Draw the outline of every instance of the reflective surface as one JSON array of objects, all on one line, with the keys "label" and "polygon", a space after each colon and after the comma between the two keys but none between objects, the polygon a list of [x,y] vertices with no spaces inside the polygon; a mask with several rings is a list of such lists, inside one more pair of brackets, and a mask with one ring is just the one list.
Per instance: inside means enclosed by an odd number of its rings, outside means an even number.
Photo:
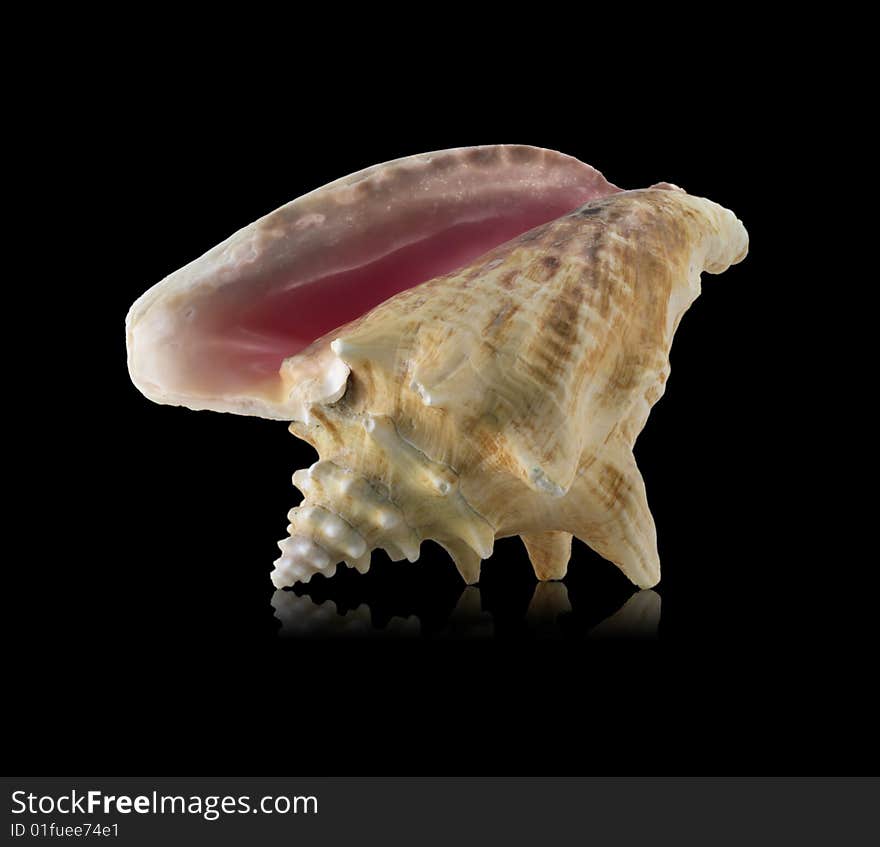
[{"label": "reflective surface", "polygon": [[[770,131],[741,74],[756,65],[754,51],[733,64],[727,105],[680,95],[633,107],[633,96],[597,97],[597,86],[583,86],[582,107],[598,117],[593,132],[571,116],[572,86],[557,63],[546,64],[546,80],[496,85],[489,104],[484,85],[451,85],[448,62],[429,99],[404,110],[376,79],[320,89],[315,73],[296,89],[296,108],[265,107],[260,121],[230,119],[230,89],[196,80],[162,89],[152,76],[120,99],[105,85],[78,87],[61,76],[46,97],[77,91],[49,115],[75,120],[78,132],[46,134],[45,167],[26,169],[38,198],[53,188],[51,171],[71,173],[83,190],[53,189],[67,201],[43,203],[39,282],[14,288],[40,320],[40,340],[24,347],[25,391],[42,405],[14,418],[12,448],[28,460],[17,484],[9,535],[30,545],[7,555],[9,631],[5,660],[7,727],[4,763],[9,773],[42,771],[393,775],[550,774],[554,775],[876,773],[880,754],[876,673],[880,628],[858,507],[872,504],[839,485],[844,472],[867,462],[819,462],[817,449],[836,428],[818,425],[829,412],[852,430],[859,416],[838,414],[841,385],[825,377],[838,347],[824,336],[810,348],[820,276],[791,272],[804,240],[805,228],[817,243],[833,229],[820,203],[792,204],[783,182],[811,188],[812,148]],[[478,592],[493,639],[429,640],[449,623],[464,589],[447,554],[424,543],[424,562],[378,562],[366,576],[350,573],[351,590],[309,585],[312,605],[346,615],[361,607],[378,639],[279,639],[269,576],[288,509],[299,501],[289,475],[318,458],[280,422],[161,406],[146,401],[129,380],[121,329],[127,308],[144,288],[283,201],[372,162],[454,144],[523,138],[593,162],[626,186],[665,179],[720,199],[752,230],[755,255],[722,277],[705,277],[702,295],[676,332],[672,376],[635,448],[658,529],[663,569],[660,641],[514,640],[526,627],[536,584],[520,539],[499,539]],[[633,592],[616,568],[576,542],[566,583],[572,612],[558,614],[551,629],[585,634],[615,616]],[[860,301],[838,286],[827,301],[829,335]],[[234,91],[254,115],[265,74],[257,86],[242,79]],[[420,635],[383,641],[380,629],[409,619]],[[560,840],[552,808],[545,809],[544,841]],[[590,798],[584,797],[582,840],[591,841]],[[288,821],[305,846],[305,818]],[[779,42],[768,36],[766,54],[777,60]],[[390,793],[384,811],[392,825],[396,800]],[[738,107],[737,91],[749,91],[749,108]],[[467,61],[462,78],[478,78]]]},{"label": "reflective surface", "polygon": [[[274,614],[281,624],[279,635],[283,637],[355,638],[374,637],[489,638],[512,632],[534,638],[598,638],[657,639],[661,613],[661,597],[653,590],[635,591],[616,612],[596,624],[572,608],[567,585],[562,582],[544,582],[535,584],[531,599],[516,626],[511,627],[510,609],[488,610],[479,586],[464,587],[453,609],[440,625],[425,622],[416,614],[405,616],[376,616],[365,601],[351,608],[340,607],[331,599],[315,599],[308,591],[309,586],[299,586],[295,589],[276,590],[272,598]],[[503,619],[505,624],[500,633],[496,629],[496,619]]]}]

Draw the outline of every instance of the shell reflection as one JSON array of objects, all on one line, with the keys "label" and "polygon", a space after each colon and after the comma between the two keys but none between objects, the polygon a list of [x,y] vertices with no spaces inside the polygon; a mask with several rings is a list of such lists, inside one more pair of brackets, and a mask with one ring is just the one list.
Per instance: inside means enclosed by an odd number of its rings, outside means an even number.
[{"label": "shell reflection", "polygon": [[[363,602],[353,608],[340,610],[333,600],[316,601],[309,594],[283,589],[276,590],[272,598],[273,615],[281,622],[280,637],[315,638],[430,637],[440,639],[496,638],[512,631],[535,638],[595,638],[652,640],[657,638],[661,612],[661,598],[654,590],[636,590],[617,611],[596,623],[572,607],[567,586],[561,582],[537,583],[524,615],[511,628],[509,610],[498,606],[489,612],[479,587],[469,586],[462,591],[455,606],[441,628],[431,631],[417,615],[399,616],[378,620],[367,603]],[[499,619],[504,619],[506,627],[499,631]]]}]

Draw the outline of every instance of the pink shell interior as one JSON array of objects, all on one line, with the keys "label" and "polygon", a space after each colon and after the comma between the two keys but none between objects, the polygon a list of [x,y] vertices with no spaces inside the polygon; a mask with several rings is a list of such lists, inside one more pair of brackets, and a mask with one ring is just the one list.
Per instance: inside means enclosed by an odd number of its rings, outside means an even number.
[{"label": "pink shell interior", "polygon": [[[383,255],[377,250],[378,258],[353,268],[317,277],[302,284],[284,280],[267,295],[242,312],[225,313],[226,323],[221,329],[221,343],[226,346],[231,367],[263,374],[275,374],[284,358],[296,354],[318,338],[351,321],[398,293],[427,280],[444,275],[466,264],[499,245],[580,205],[581,197],[561,192],[499,208],[495,215],[477,221],[457,222],[452,215],[445,225],[406,246]],[[263,340],[256,349],[251,342],[256,336]]]},{"label": "pink shell interior", "polygon": [[[154,310],[142,322],[151,358],[142,357],[141,379],[170,394],[206,397],[252,396],[271,397],[278,388],[281,361],[398,293],[467,264],[494,247],[594,199],[619,191],[593,168],[570,157],[551,151],[517,145],[453,149],[389,162],[352,175],[294,201],[244,229],[164,282],[170,295],[145,306]],[[138,363],[138,325],[129,340],[133,377]]]}]

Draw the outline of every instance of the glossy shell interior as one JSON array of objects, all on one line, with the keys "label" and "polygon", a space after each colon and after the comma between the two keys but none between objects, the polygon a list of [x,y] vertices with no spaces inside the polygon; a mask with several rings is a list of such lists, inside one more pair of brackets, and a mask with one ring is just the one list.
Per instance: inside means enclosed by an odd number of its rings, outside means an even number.
[{"label": "glossy shell interior", "polygon": [[518,145],[500,145],[449,150],[409,157],[368,168],[302,196],[250,225],[147,291],[132,307],[126,322],[131,378],[149,398],[161,402],[289,419],[285,393],[288,388],[278,374],[283,360],[402,291],[465,265],[489,250],[590,200],[619,191],[590,166],[557,152]]}]

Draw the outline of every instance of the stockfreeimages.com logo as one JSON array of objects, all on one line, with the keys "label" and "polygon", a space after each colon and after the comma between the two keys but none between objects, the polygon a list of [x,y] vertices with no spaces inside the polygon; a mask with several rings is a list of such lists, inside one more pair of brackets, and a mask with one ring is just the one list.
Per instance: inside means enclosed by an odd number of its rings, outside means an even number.
[{"label": "stockfreeimages.com logo", "polygon": [[70,793],[58,796],[38,795],[20,790],[12,792],[12,814],[79,814],[86,815],[105,814],[200,815],[209,821],[217,820],[221,815],[242,814],[318,814],[318,802],[316,796],[264,796],[256,800],[247,795],[217,795],[201,796],[163,795],[155,791],[147,795],[110,795],[98,790],[79,792],[74,789]]}]

